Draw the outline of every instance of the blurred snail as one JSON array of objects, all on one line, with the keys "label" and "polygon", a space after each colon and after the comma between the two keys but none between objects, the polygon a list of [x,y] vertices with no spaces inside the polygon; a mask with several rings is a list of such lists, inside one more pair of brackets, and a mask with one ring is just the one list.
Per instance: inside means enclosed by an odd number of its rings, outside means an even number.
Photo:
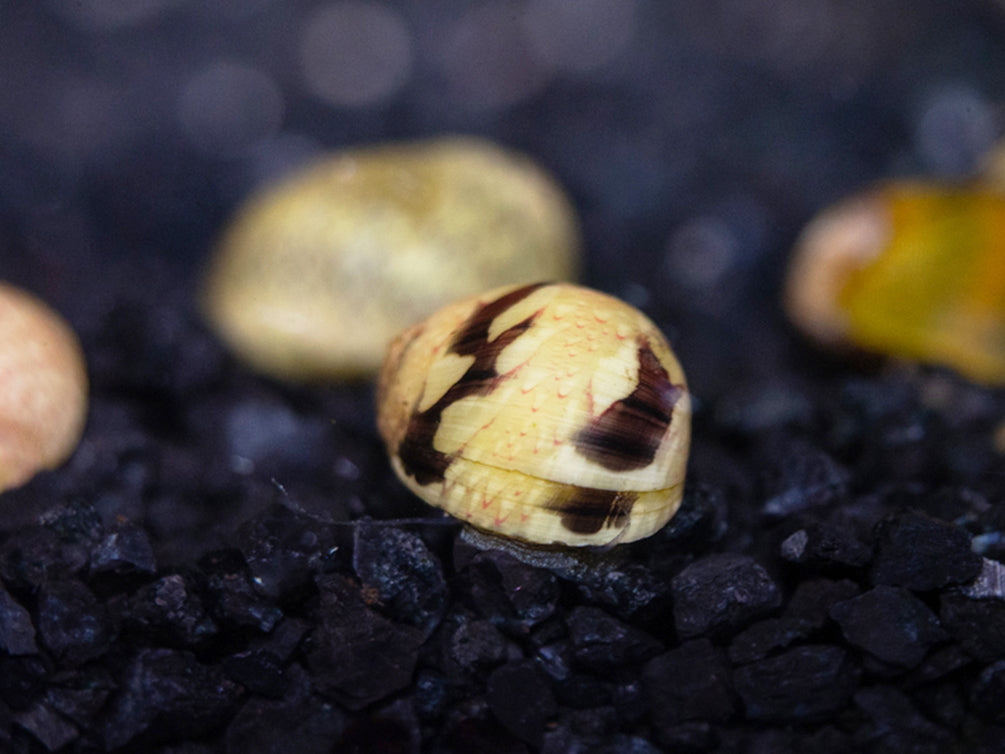
[{"label": "blurred snail", "polygon": [[638,310],[610,296],[571,284],[533,284],[505,287],[451,304],[400,334],[391,344],[378,381],[378,429],[388,448],[395,473],[417,496],[484,531],[536,544],[601,545],[639,540],[656,532],[674,515],[681,501],[690,439],[690,398],[683,371],[660,330]]},{"label": "blurred snail", "polygon": [[481,140],[455,137],[342,151],[315,162],[286,181],[248,200],[224,234],[205,277],[203,307],[212,326],[235,352],[260,371],[286,379],[366,378],[377,372],[389,341],[402,329],[455,299],[500,285],[544,279],[574,279],[580,240],[572,207],[559,187],[529,159]]},{"label": "blurred snail", "polygon": [[956,186],[918,182],[892,182],[827,209],[808,225],[798,242],[787,279],[785,302],[789,315],[803,330],[825,345],[848,345],[891,356],[949,367],[977,382],[1005,384],[1005,192],[988,182]]},{"label": "blurred snail", "polygon": [[68,325],[56,312],[27,292],[0,280],[0,492],[22,485],[39,471],[54,468],[62,464],[77,446],[84,426],[87,404],[87,379],[84,359],[78,340]]}]

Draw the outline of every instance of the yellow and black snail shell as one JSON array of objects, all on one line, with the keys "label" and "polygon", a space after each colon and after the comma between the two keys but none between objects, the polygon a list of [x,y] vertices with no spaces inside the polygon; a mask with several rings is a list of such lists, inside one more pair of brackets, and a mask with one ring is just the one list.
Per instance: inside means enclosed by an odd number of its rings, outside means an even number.
[{"label": "yellow and black snail shell", "polygon": [[390,347],[378,383],[378,425],[398,477],[421,498],[479,529],[536,544],[599,545],[635,541],[657,532],[675,513],[681,501],[690,439],[690,398],[683,370],[659,329],[638,310],[611,296],[571,284],[535,284],[504,287],[451,304],[400,334]]}]

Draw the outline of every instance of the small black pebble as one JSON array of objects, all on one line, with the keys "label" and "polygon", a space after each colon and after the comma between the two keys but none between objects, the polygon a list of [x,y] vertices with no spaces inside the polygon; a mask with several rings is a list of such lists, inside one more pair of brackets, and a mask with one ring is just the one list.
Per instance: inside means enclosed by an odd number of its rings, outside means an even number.
[{"label": "small black pebble", "polygon": [[595,671],[603,672],[642,662],[660,653],[664,647],[657,640],[645,632],[623,623],[598,608],[581,606],[573,609],[566,620],[575,658],[581,665]]},{"label": "small black pebble", "polygon": [[308,631],[308,625],[303,620],[287,618],[280,623],[270,635],[256,638],[247,649],[224,658],[222,666],[228,677],[253,692],[272,698],[281,698],[286,692],[288,684],[285,669],[292,655]]},{"label": "small black pebble", "polygon": [[434,751],[438,754],[470,754],[475,751],[481,754],[530,754],[530,749],[525,742],[516,737],[493,716],[483,699],[471,699],[460,704],[448,714],[436,740]]},{"label": "small black pebble", "polygon": [[213,636],[219,631],[216,624],[207,613],[197,592],[182,574],[169,574],[137,590],[129,600],[129,609],[125,620],[130,629],[158,637],[172,646],[192,646]]},{"label": "small black pebble", "polygon": [[473,677],[499,665],[506,660],[508,643],[505,637],[490,621],[481,619],[463,621],[451,631],[446,632],[443,652],[444,666],[450,676],[458,680],[469,677]]},{"label": "small black pebble", "polygon": [[732,664],[743,664],[762,659],[775,650],[786,647],[801,639],[808,637],[812,630],[812,625],[796,618],[784,616],[780,618],[769,618],[753,624],[736,635],[729,646],[728,655]]},{"label": "small black pebble", "polygon": [[0,580],[0,649],[10,655],[24,655],[37,653],[38,649],[35,642],[35,629],[28,610],[18,603],[6,590]]},{"label": "small black pebble", "polygon": [[239,546],[258,589],[266,596],[274,598],[308,587],[315,575],[322,571],[327,560],[336,550],[332,533],[316,521],[296,514],[281,506],[274,506],[269,512],[242,525],[238,532]]},{"label": "small black pebble", "polygon": [[392,754],[419,754],[421,736],[417,719],[413,708],[408,700],[402,699],[362,717],[358,717],[347,724],[340,739],[336,743],[332,750],[349,754],[369,754],[373,752]]},{"label": "small black pebble", "polygon": [[973,580],[981,571],[982,558],[971,550],[971,536],[960,527],[911,511],[881,522],[877,531],[878,549],[873,566],[872,577],[873,583],[900,586],[916,591],[929,591],[953,584],[961,584]]},{"label": "small black pebble", "polygon": [[204,577],[207,608],[216,621],[223,624],[255,629],[262,632],[271,632],[283,616],[283,611],[255,587],[248,568],[240,552],[236,548],[211,552],[198,561]]},{"label": "small black pebble", "polygon": [[110,709],[103,726],[105,745],[110,750],[138,740],[155,742],[177,741],[197,738],[221,727],[235,711],[241,691],[240,687],[227,679],[219,669],[199,663],[193,654],[187,651],[167,649],[143,649],[129,662],[116,694],[110,702]]},{"label": "small black pebble", "polygon": [[930,647],[948,637],[936,617],[921,600],[902,588],[880,585],[854,598],[834,604],[829,613],[840,626],[843,634],[848,642],[866,651],[883,662],[910,668],[921,662]]},{"label": "small black pebble", "polygon": [[117,631],[104,606],[83,583],[75,580],[60,580],[43,585],[38,598],[37,611],[37,626],[42,642],[64,665],[75,666],[100,656],[107,650]]},{"label": "small black pebble", "polygon": [[849,473],[828,454],[802,441],[775,442],[761,457],[763,506],[762,511],[766,516],[775,517],[790,516],[804,511],[826,507],[840,501],[847,493]]},{"label": "small black pebble", "polygon": [[497,668],[487,679],[486,699],[493,714],[505,728],[518,738],[536,747],[542,746],[546,723],[557,713],[557,705],[547,678],[530,660],[520,660]]},{"label": "small black pebble", "polygon": [[345,714],[333,703],[310,694],[310,681],[305,671],[298,664],[289,667],[289,690],[281,700],[269,700],[253,697],[247,700],[231,721],[226,731],[225,742],[225,754],[286,754],[291,751],[300,754],[328,754],[333,751],[333,743],[339,740],[345,727]]},{"label": "small black pebble", "polygon": [[395,623],[368,607],[362,599],[359,589],[341,575],[331,574],[317,578],[320,593],[319,624],[309,637],[308,662],[319,687],[332,694],[349,709],[358,710],[410,684],[417,660],[417,650],[424,638],[422,631],[412,626]]},{"label": "small black pebble", "polygon": [[948,731],[925,718],[914,706],[910,699],[900,690],[890,686],[881,685],[860,689],[854,696],[855,705],[873,722],[856,733],[859,743],[869,751],[888,752],[908,752],[920,754],[939,754],[952,750],[953,738]]},{"label": "small black pebble", "polygon": [[377,602],[381,610],[395,621],[419,627],[425,636],[431,634],[441,618],[446,602],[447,587],[439,560],[418,536],[397,528],[362,521],[355,529],[353,557],[353,568],[365,589],[375,591]]},{"label": "small black pebble", "polygon": [[780,551],[782,558],[789,562],[821,569],[860,568],[868,564],[872,557],[872,550],[861,542],[848,528],[824,523],[815,523],[791,533],[781,544]]},{"label": "small black pebble", "polygon": [[718,736],[715,728],[708,722],[695,720],[669,726],[657,727],[656,732],[659,740],[669,751],[682,754],[697,754],[701,752],[712,751],[718,742]]},{"label": "small black pebble", "polygon": [[730,718],[734,712],[728,668],[720,652],[706,638],[687,642],[651,660],[643,670],[643,683],[649,697],[650,714],[654,725],[659,732],[661,740],[672,740],[674,731],[680,723],[691,721],[721,722]]},{"label": "small black pebble", "polygon": [[846,706],[854,691],[859,675],[858,670],[845,650],[832,645],[803,645],[788,650],[779,655],[737,668],[733,675],[735,689],[743,701],[747,717],[752,720],[798,723],[824,719],[836,713]]},{"label": "small black pebble", "polygon": [[982,718],[988,722],[1000,725],[1005,724],[1005,660],[1000,660],[984,668],[971,689],[971,698],[975,709]]},{"label": "small black pebble", "polygon": [[728,553],[707,556],[686,567],[671,582],[675,623],[679,636],[686,639],[708,633],[713,636],[730,635],[752,621],[781,605],[781,591],[762,566],[748,556]]},{"label": "small black pebble", "polygon": [[998,599],[976,599],[969,597],[960,588],[952,588],[944,591],[940,597],[939,617],[943,625],[959,643],[965,652],[983,662],[991,662],[1005,658],[1005,601]]},{"label": "small black pebble", "polygon": [[795,619],[813,629],[822,628],[829,619],[829,610],[837,602],[849,599],[860,593],[859,585],[850,580],[809,579],[802,582],[797,586],[785,608],[784,616]]},{"label": "small black pebble", "polygon": [[123,524],[105,535],[90,553],[90,574],[113,572],[132,572],[149,574],[156,572],[156,562],[152,544],[145,530],[133,524]]},{"label": "small black pebble", "polygon": [[29,732],[49,751],[57,751],[75,740],[79,737],[79,731],[74,725],[41,701],[29,708],[16,714],[13,719],[20,726]]}]

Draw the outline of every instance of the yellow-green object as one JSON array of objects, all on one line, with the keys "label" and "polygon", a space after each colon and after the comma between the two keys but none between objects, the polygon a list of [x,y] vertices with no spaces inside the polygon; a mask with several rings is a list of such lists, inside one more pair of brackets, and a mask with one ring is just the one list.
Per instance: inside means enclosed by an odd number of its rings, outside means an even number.
[{"label": "yellow-green object", "polygon": [[224,234],[206,275],[203,302],[209,321],[233,350],[260,371],[286,379],[367,378],[377,371],[389,341],[401,330],[453,300],[505,284],[547,280],[569,280],[576,276],[580,241],[574,213],[562,190],[529,159],[481,140],[457,137],[348,150],[325,157],[286,181],[248,200]]},{"label": "yellow-green object", "polygon": [[947,366],[978,382],[1005,384],[1005,194],[990,185],[949,186],[918,182],[891,183],[825,211],[806,228],[798,244],[787,283],[786,304],[792,319],[815,338],[832,345],[847,344],[882,354]]},{"label": "yellow-green object", "polygon": [[601,546],[635,541],[652,535],[666,524],[681,504],[690,440],[691,403],[684,373],[668,342],[654,323],[629,304],[593,290],[569,284],[507,286],[448,305],[395,338],[378,380],[377,423],[398,478],[423,500],[484,531],[541,545]]}]

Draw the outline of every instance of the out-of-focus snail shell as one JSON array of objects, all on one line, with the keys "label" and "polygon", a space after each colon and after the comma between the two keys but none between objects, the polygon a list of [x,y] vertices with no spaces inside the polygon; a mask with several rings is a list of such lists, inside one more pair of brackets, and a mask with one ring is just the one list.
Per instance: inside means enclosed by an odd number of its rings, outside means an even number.
[{"label": "out-of-focus snail shell", "polygon": [[62,317],[31,294],[0,280],[0,492],[22,485],[39,471],[58,467],[73,451],[79,442],[86,416],[88,383],[83,355],[76,336]]},{"label": "out-of-focus snail shell", "polygon": [[989,183],[949,186],[932,182],[906,181],[886,184],[825,210],[807,226],[796,246],[786,285],[786,305],[790,316],[803,330],[825,345],[855,347],[872,352],[950,367],[978,382],[1005,384],[1005,192]]},{"label": "out-of-focus snail shell", "polygon": [[398,477],[424,500],[481,529],[537,544],[596,545],[633,541],[655,533],[674,515],[681,501],[690,439],[690,399],[683,371],[660,330],[638,310],[608,295],[570,284],[508,286],[449,305],[401,334],[391,345],[378,384],[378,425]]},{"label": "out-of-focus snail shell", "polygon": [[545,279],[568,280],[576,277],[580,240],[573,208],[558,185],[528,158],[480,139],[453,137],[338,151],[247,201],[224,234],[205,278],[203,305],[210,323],[233,350],[260,371],[286,379],[360,378],[375,375],[390,340],[404,328],[453,300],[501,285]]}]

